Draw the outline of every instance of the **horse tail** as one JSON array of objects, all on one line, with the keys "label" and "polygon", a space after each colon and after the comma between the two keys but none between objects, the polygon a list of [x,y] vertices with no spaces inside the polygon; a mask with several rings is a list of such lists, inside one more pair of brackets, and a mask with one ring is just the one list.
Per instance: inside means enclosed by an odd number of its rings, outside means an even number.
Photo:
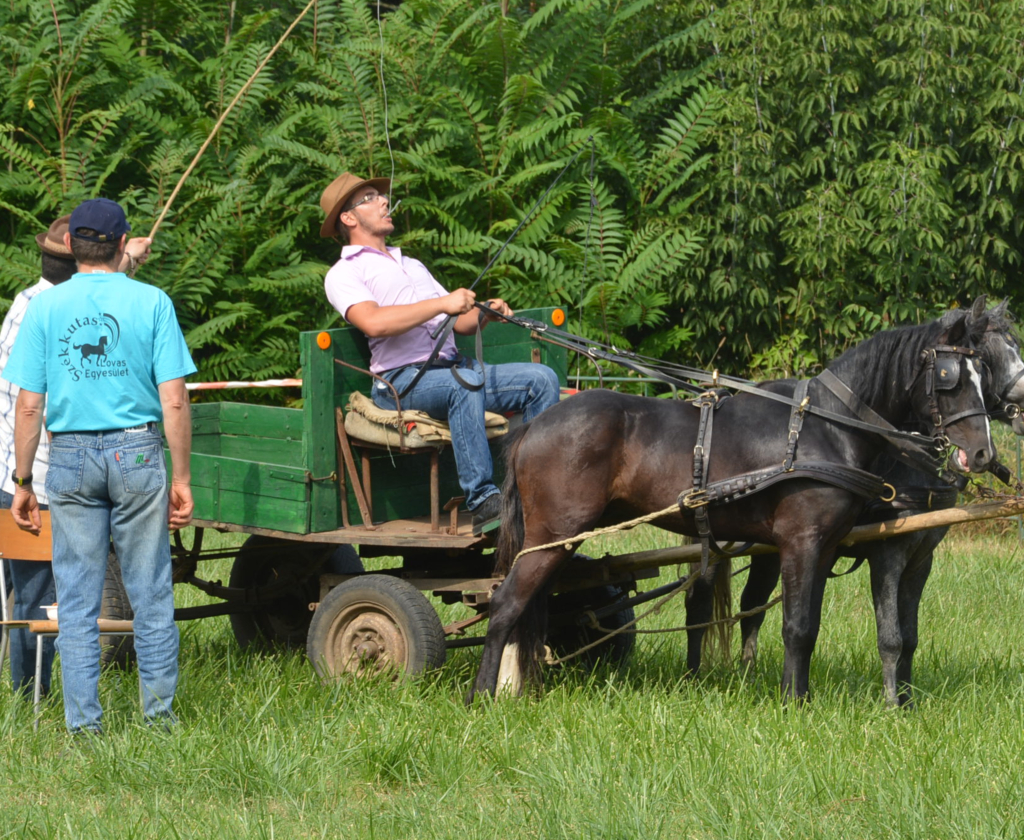
[{"label": "horse tail", "polygon": [[501,526],[496,547],[496,560],[495,573],[506,576],[511,570],[515,558],[521,549],[525,538],[525,531],[521,496],[519,492],[516,477],[515,461],[518,450],[529,427],[525,424],[507,436],[504,449],[505,477],[502,488]]},{"label": "horse tail", "polygon": [[712,625],[705,634],[703,640],[704,653],[708,660],[727,664],[731,661],[732,623],[725,620],[732,616],[732,593],[731,589],[732,569],[731,558],[727,557],[718,560],[712,597]]}]

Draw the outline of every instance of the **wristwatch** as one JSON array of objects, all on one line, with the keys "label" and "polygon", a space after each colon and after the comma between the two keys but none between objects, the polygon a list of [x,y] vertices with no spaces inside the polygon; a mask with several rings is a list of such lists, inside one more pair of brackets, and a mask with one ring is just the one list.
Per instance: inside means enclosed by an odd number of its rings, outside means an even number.
[{"label": "wristwatch", "polygon": [[12,473],[12,479],[15,484],[20,487],[23,487],[31,484],[33,480],[33,476],[30,474],[24,477],[20,477]]}]

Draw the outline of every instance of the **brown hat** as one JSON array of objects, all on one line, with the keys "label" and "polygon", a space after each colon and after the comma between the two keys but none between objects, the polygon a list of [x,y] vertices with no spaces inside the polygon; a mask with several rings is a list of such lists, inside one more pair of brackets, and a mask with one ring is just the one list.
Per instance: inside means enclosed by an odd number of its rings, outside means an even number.
[{"label": "brown hat", "polygon": [[64,235],[69,229],[70,214],[61,217],[52,223],[46,233],[41,233],[36,236],[36,242],[42,252],[51,256],[67,259],[74,259],[72,252],[64,245]]},{"label": "brown hat", "polygon": [[381,192],[390,192],[392,182],[387,178],[377,178],[365,180],[346,172],[333,181],[324,191],[320,200],[320,205],[326,216],[320,232],[321,237],[327,238],[337,235],[336,224],[342,209],[356,191],[365,186],[374,186]]}]

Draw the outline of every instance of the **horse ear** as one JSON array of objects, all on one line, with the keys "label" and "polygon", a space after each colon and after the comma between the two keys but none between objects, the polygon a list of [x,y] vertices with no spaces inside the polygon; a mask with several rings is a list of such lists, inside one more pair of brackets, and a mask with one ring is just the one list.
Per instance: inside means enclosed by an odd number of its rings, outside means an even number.
[{"label": "horse ear", "polygon": [[945,335],[945,343],[954,345],[962,342],[964,338],[968,333],[968,316],[966,312],[960,310],[955,313],[952,321]]},{"label": "horse ear", "polygon": [[975,301],[965,321],[967,332],[971,340],[980,340],[988,326],[989,319],[989,315],[986,311],[987,296],[982,294]]}]

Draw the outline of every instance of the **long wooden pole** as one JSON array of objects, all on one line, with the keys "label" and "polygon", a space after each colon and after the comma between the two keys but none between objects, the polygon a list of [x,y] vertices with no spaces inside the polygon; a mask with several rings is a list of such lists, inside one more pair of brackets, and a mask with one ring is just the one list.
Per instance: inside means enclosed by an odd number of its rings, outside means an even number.
[{"label": "long wooden pole", "polygon": [[[926,513],[902,516],[879,523],[854,527],[842,542],[844,546],[890,538],[896,536],[928,529],[996,518],[1001,518],[1024,514],[1024,497],[1012,500],[960,506]],[[673,565],[700,559],[701,549],[700,545],[687,545],[671,548],[647,551],[607,558],[601,562],[611,573],[630,573],[637,570]],[[744,552],[744,556],[777,552],[777,547],[764,544],[756,544]],[[728,550],[730,544],[722,546]]]},{"label": "long wooden pole", "polygon": [[203,144],[178,182],[149,234],[149,238],[154,238],[162,222],[183,184],[188,177],[234,107],[249,88],[279,48],[306,14],[315,4],[318,0],[309,0],[303,11],[299,14],[238,92],[222,114]]}]

